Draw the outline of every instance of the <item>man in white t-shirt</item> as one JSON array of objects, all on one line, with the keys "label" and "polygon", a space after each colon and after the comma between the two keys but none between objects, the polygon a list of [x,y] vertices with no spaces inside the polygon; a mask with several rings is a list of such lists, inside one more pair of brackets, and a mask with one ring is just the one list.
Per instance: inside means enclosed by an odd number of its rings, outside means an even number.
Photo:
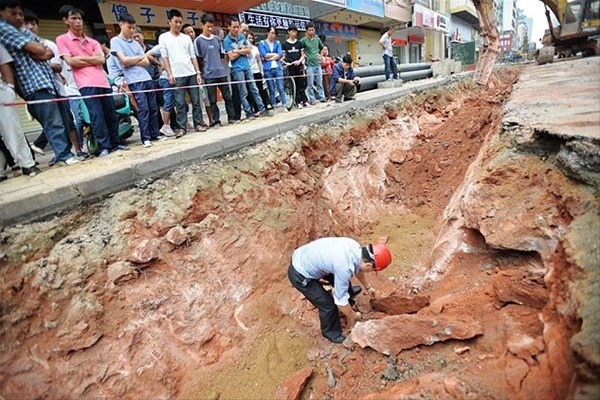
[{"label": "man in white t-shirt", "polygon": [[381,37],[379,43],[382,48],[382,55],[384,63],[385,69],[385,74],[386,80],[396,79],[400,79],[400,78],[394,58],[393,54],[393,50],[391,38],[395,30],[393,27],[388,27],[385,32]]},{"label": "man in white t-shirt", "polygon": [[[41,172],[36,166],[24,134],[21,127],[17,108],[6,106],[0,106],[0,135],[10,153],[15,161],[16,165],[20,166],[24,175],[33,176]],[[10,64],[14,61],[4,47],[0,44],[0,103],[9,102],[17,100],[14,88],[15,81],[13,72]],[[7,176],[3,173],[6,168],[6,160],[0,151],[0,181],[5,180]]]},{"label": "man in white t-shirt", "polygon": [[172,8],[168,13],[170,30],[159,37],[159,41],[164,67],[167,72],[169,83],[175,87],[190,86],[186,89],[175,89],[175,103],[177,118],[177,125],[176,136],[181,137],[186,133],[187,123],[186,101],[185,96],[186,90],[189,95],[192,103],[192,111],[194,127],[199,132],[204,132],[208,128],[202,117],[198,87],[191,87],[202,84],[201,72],[196,58],[194,46],[189,36],[181,33],[183,22],[181,11]]}]

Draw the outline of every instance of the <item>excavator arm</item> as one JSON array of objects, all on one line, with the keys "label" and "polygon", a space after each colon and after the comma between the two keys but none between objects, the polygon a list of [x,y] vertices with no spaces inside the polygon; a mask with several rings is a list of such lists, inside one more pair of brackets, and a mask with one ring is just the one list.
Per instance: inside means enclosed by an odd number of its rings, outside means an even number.
[{"label": "excavator arm", "polygon": [[487,85],[490,76],[492,72],[493,66],[500,50],[499,33],[495,23],[493,1],[491,0],[473,0],[481,27],[481,35],[483,39],[483,46],[477,64],[474,77],[475,82],[480,85]]}]

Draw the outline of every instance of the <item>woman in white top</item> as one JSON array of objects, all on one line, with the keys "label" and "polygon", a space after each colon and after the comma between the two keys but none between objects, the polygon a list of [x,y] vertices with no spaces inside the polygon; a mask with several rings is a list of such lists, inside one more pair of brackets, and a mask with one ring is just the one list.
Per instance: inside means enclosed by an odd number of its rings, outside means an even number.
[{"label": "woman in white top", "polygon": [[[255,44],[255,35],[249,30],[247,37],[247,39],[252,46],[251,53],[248,58],[252,72],[262,100],[266,107],[271,108],[268,106],[270,103],[268,93],[267,93],[263,79],[264,74],[263,73],[262,62],[260,52]],[[253,103],[253,107],[256,113],[257,109]]]}]

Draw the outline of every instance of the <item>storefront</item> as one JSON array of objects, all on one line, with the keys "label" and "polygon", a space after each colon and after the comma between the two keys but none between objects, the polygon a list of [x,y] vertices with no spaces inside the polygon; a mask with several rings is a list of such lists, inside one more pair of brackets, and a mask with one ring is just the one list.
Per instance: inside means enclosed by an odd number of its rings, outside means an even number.
[{"label": "storefront", "polygon": [[266,38],[267,31],[270,26],[275,26],[278,30],[278,39],[281,43],[287,39],[287,28],[292,25],[297,26],[299,33],[299,37],[302,37],[302,32],[305,32],[307,24],[310,20],[310,12],[309,8],[304,6],[285,2],[271,1],[239,14],[240,21],[247,23],[252,31],[255,35],[257,40],[261,40]]},{"label": "storefront", "polygon": [[315,24],[317,33],[324,36],[326,38],[325,43],[328,47],[330,56],[334,58],[337,57],[342,57],[347,54],[351,54],[354,60],[357,61],[356,46],[358,38],[358,30],[356,26],[347,25],[345,24],[316,21]]},{"label": "storefront", "polygon": [[[418,32],[419,37],[424,36],[424,43],[413,42],[416,46],[421,46],[420,55],[420,61],[428,61],[430,58],[445,59],[445,49],[446,41],[445,36],[448,31],[449,17],[443,14],[434,11],[415,3],[411,29],[420,28]],[[417,50],[410,49],[411,61],[417,54]],[[409,32],[409,35],[414,35],[414,32]]]}]

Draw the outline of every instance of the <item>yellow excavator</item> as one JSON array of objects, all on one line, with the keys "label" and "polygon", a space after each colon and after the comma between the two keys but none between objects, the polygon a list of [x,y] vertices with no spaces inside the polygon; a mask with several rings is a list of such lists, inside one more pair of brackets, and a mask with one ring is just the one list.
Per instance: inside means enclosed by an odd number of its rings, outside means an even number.
[{"label": "yellow excavator", "polygon": [[[540,51],[538,57],[538,63],[542,64],[552,62],[555,55],[563,56],[574,55],[581,51],[584,56],[600,54],[599,42],[600,38],[600,0],[540,0],[546,6],[546,15],[549,25],[549,29],[543,40],[544,47]],[[486,85],[491,74],[495,60],[500,51],[499,42],[499,33],[495,21],[493,0],[473,0],[481,26],[481,35],[484,42],[477,65],[474,78],[475,82],[481,85]],[[554,28],[550,12],[550,10],[554,15],[560,26]]]}]

